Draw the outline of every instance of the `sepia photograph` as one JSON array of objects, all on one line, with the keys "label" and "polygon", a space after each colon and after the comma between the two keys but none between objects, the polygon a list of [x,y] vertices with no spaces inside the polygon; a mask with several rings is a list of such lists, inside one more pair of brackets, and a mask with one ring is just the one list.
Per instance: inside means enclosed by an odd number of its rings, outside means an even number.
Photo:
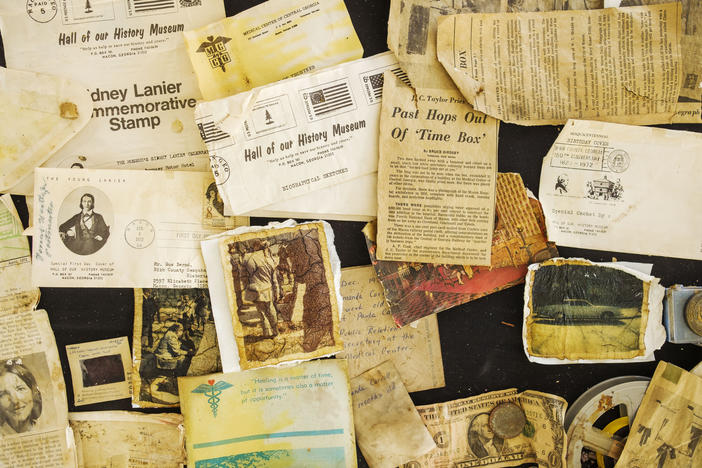
[{"label": "sepia photograph", "polygon": [[135,289],[135,306],[133,346],[133,407],[159,407],[178,406],[179,402],[177,377],[189,375],[202,375],[222,371],[214,321],[212,314],[208,289]]},{"label": "sepia photograph", "polygon": [[71,192],[64,200],[59,210],[59,235],[64,245],[73,253],[84,256],[94,254],[102,248],[109,239],[113,216],[112,206],[107,196],[101,191],[94,187],[79,187]]},{"label": "sepia photograph", "polygon": [[242,368],[258,367],[289,360],[322,356],[341,349],[338,327],[338,307],[324,228],[321,223],[309,223],[296,226],[273,229],[236,235],[221,241],[229,301],[235,325],[235,332]]},{"label": "sepia photograph", "polygon": [[102,356],[86,359],[79,360],[80,365],[82,382],[84,387],[90,387],[120,382],[125,381],[124,365],[120,354],[114,354],[110,355]]}]

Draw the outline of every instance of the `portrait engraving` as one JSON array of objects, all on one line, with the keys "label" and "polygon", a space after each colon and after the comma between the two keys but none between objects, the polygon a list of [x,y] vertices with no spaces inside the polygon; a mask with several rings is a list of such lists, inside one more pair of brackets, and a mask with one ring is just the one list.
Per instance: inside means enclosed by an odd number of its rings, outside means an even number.
[{"label": "portrait engraving", "polygon": [[110,227],[112,223],[112,206],[107,196],[101,191],[93,187],[79,187],[71,192],[64,200],[59,210],[59,235],[64,245],[72,252],[78,255],[92,255],[101,249],[108,241],[110,234]]}]

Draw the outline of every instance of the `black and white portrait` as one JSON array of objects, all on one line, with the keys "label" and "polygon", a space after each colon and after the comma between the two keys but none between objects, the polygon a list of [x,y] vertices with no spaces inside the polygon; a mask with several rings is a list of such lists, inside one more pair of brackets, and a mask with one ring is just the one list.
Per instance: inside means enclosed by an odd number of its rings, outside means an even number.
[{"label": "black and white portrait", "polygon": [[72,252],[79,255],[90,255],[100,250],[108,241],[110,234],[110,227],[112,223],[112,207],[107,196],[94,187],[80,187],[69,194],[63,202],[59,211],[59,235],[65,246]]}]

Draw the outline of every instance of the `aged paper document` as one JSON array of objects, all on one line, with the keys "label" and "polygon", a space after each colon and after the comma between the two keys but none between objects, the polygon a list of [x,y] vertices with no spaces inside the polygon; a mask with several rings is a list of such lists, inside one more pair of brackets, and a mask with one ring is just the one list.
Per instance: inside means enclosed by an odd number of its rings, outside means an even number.
[{"label": "aged paper document", "polygon": [[[498,121],[475,111],[461,99],[440,93],[422,94],[403,83],[391,73],[385,72],[380,122],[378,176],[378,209],[377,258],[383,260],[461,264],[490,265],[491,247],[495,210],[495,188],[497,165],[497,145]],[[416,101],[442,104],[435,106],[428,103],[425,110],[417,107]]]},{"label": "aged paper document", "polygon": [[252,88],[362,57],[363,49],[354,29],[343,0],[269,0],[236,15],[192,31],[185,32],[189,56],[197,76],[204,100],[212,100],[246,91]]},{"label": "aged paper document", "polygon": [[[230,206],[232,214],[244,214],[277,202],[288,200],[377,172],[378,121],[384,70],[401,73],[394,56],[387,52],[375,56],[346,63],[214,101],[198,103],[196,117],[211,159],[213,172],[225,205]],[[352,196],[365,196],[361,192]]]},{"label": "aged paper document", "polygon": [[38,286],[75,287],[159,287],[164,288],[207,287],[207,280],[198,241],[223,230],[204,225],[203,208],[207,204],[206,194],[212,182],[211,174],[186,172],[96,170],[80,170],[40,168],[35,171],[34,242],[32,280]]},{"label": "aged paper document", "polygon": [[337,356],[348,360],[349,374],[352,378],[388,359],[393,363],[407,391],[412,392],[441,387],[445,386],[443,364],[437,321],[435,315],[417,320],[413,326],[400,329],[396,327],[384,297],[382,286],[372,266],[343,268],[341,278],[341,293],[343,297],[343,313],[340,324],[340,335],[345,347]]},{"label": "aged paper document", "polygon": [[678,468],[702,466],[702,382],[702,378],[667,362],[660,361],[636,414],[623,451],[617,463],[618,467],[629,468],[651,466]]},{"label": "aged paper document", "polygon": [[494,14],[462,14],[438,18],[437,49],[438,58],[467,100],[478,110],[504,121],[527,125],[563,124],[569,118],[605,120],[636,124],[668,123],[672,121],[681,84],[680,21],[681,8],[679,3],[618,9]]},{"label": "aged paper document", "polygon": [[354,424],[359,447],[370,468],[394,468],[435,448],[436,444],[419,415],[392,361],[386,361],[351,379],[351,392],[353,404]]},{"label": "aged paper document", "polygon": [[146,414],[122,411],[76,412],[69,414],[69,422],[75,434],[78,460],[78,468],[95,468],[99,467],[120,468],[141,468],[148,467],[171,468],[181,468],[186,464],[183,418],[180,414]]},{"label": "aged paper document", "polygon": [[90,119],[93,109],[93,104],[89,94],[83,85],[58,76],[8,69],[0,67],[0,192],[16,193],[13,187],[18,181],[27,176],[84,127]]},{"label": "aged paper document", "polygon": [[23,233],[23,226],[10,195],[7,194],[0,196],[0,314],[30,310],[34,309],[39,301],[40,293],[39,289],[32,287],[31,274],[31,255],[28,240]]},{"label": "aged paper document", "polygon": [[188,375],[194,376],[215,373],[222,370],[215,326],[208,289],[134,289],[135,310],[134,315],[133,356],[133,390],[132,407],[177,407],[179,403],[177,377]]},{"label": "aged paper document", "polygon": [[566,450],[563,423],[567,402],[559,396],[529,390],[519,393],[514,388],[442,403],[417,407],[438,448],[406,465],[421,468],[450,466],[458,468],[479,467],[509,467],[527,463],[535,463],[540,466],[555,467],[565,465]]},{"label": "aged paper document", "polygon": [[3,401],[0,410],[2,421],[0,425],[0,466],[30,466],[36,468],[76,467],[73,436],[68,424],[66,389],[56,344],[46,311],[36,310],[0,316],[0,331],[5,338],[0,345],[0,391]]},{"label": "aged paper document", "polygon": [[[585,121],[569,121],[544,159],[542,166],[539,194],[546,216],[549,239],[563,246],[702,260],[702,212],[699,208],[702,192],[698,177],[702,170],[702,135],[697,133]],[[683,219],[685,224],[683,229],[670,228],[679,224]],[[651,183],[651,174],[656,174],[655,183]]]},{"label": "aged paper document", "polygon": [[525,284],[523,337],[525,353],[530,361],[545,364],[553,364],[650,361],[654,359],[654,351],[665,343],[666,333],[662,323],[662,302],[666,289],[659,284],[659,279],[616,263],[595,263],[581,259],[568,259],[558,258],[530,265]]},{"label": "aged paper document", "polygon": [[491,263],[489,267],[432,263],[401,262],[378,260],[376,256],[377,245],[376,241],[377,229],[375,222],[368,223],[363,229],[371,261],[382,284],[386,300],[396,325],[403,326],[421,317],[427,316],[513,286],[522,283],[529,264],[542,261],[559,255],[554,243],[547,242],[544,217],[540,203],[527,191],[519,173],[498,173],[496,185],[496,211],[497,221],[492,235]]},{"label": "aged paper document", "polygon": [[74,398],[74,405],[79,407],[83,405],[128,398],[132,396],[131,365],[131,355],[127,337],[116,338],[70,345],[65,346],[72,378]]},{"label": "aged paper document", "polygon": [[274,369],[268,368],[198,377],[182,377],[178,379],[182,411],[185,421],[188,463],[193,466],[252,466],[326,468],[356,468],[356,454],[354,429],[346,361],[337,359],[301,363],[293,367]]},{"label": "aged paper document", "polygon": [[[208,170],[208,157],[193,116],[195,105],[200,96],[195,75],[188,59],[182,32],[225,18],[223,0],[194,1],[190,0],[177,1],[115,0],[105,1],[31,0],[27,2],[0,2],[0,25],[7,67],[12,68],[54,74],[88,85],[93,104],[92,118],[85,128],[58,151],[44,165],[48,167],[61,167]],[[29,176],[23,183],[21,193],[30,194],[32,180]]]}]

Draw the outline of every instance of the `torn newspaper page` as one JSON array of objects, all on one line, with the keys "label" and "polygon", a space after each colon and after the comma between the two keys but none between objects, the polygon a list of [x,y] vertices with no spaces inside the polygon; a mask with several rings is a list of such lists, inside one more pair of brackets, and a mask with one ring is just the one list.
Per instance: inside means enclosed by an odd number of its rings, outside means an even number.
[{"label": "torn newspaper page", "polygon": [[[229,205],[233,214],[244,214],[277,202],[309,194],[377,171],[378,123],[383,71],[401,72],[393,55],[388,52],[343,64],[306,75],[265,86],[227,98],[197,104],[196,117],[211,158],[212,168],[225,205]],[[352,195],[363,197],[363,192]]]},{"label": "torn newspaper page", "polygon": [[437,446],[418,413],[392,361],[385,361],[350,380],[353,405],[354,423],[359,448],[370,468],[394,468],[422,455],[433,449]]},{"label": "torn newspaper page", "polygon": [[193,466],[261,466],[321,468],[355,468],[357,464],[353,420],[346,361],[337,359],[301,363],[295,366],[278,369],[260,369],[198,377],[182,377],[178,379],[182,411],[185,421],[188,463]]},{"label": "torn newspaper page", "polygon": [[84,85],[72,81],[58,76],[8,69],[0,67],[0,192],[19,193],[12,188],[20,180],[30,175],[32,171],[43,163],[86,125],[90,119],[93,109],[93,103]]},{"label": "torn newspaper page", "polygon": [[600,363],[616,363],[654,360],[654,351],[664,344],[666,337],[665,329],[662,324],[662,303],[665,293],[657,278],[614,263],[595,263],[582,259],[569,259],[557,258],[538,264],[530,264],[525,283],[523,339],[525,353],[530,361],[545,364]]},{"label": "torn newspaper page", "polygon": [[529,390],[519,393],[514,389],[491,392],[463,399],[416,407],[439,448],[405,465],[420,468],[431,468],[440,466],[501,468],[515,466],[525,463],[533,463],[543,467],[565,466],[566,448],[563,424],[567,402],[559,396]]},{"label": "torn newspaper page", "polygon": [[503,7],[502,11],[509,12],[534,12],[543,11],[566,10],[591,10],[604,8],[605,0],[501,0]]},{"label": "torn newspaper page", "polygon": [[75,406],[111,401],[128,398],[132,396],[131,373],[131,355],[127,337],[115,338],[76,344],[66,346],[66,352],[72,378],[74,399]]},{"label": "torn newspaper page", "polygon": [[[462,99],[448,98],[439,93],[431,95],[416,94],[412,88],[403,83],[391,73],[386,72],[383,89],[384,98],[381,106],[378,173],[378,209],[377,258],[382,260],[489,265],[494,217],[498,122],[490,117],[472,110]],[[415,101],[438,102],[443,104],[423,111],[416,106]]]},{"label": "torn newspaper page", "polygon": [[[702,260],[702,212],[699,208],[699,202],[702,197],[699,175],[702,171],[702,135],[697,133],[575,120],[567,123],[544,159],[542,166],[539,195],[546,217],[549,239],[563,246]],[[684,229],[673,229],[682,219],[685,224]],[[651,183],[651,176],[656,173],[655,183]]]},{"label": "torn newspaper page", "polygon": [[343,0],[269,0],[235,15],[192,31],[185,32],[188,54],[198,79],[199,85],[204,99],[211,100],[239,93],[280,80],[359,58],[363,56],[363,49],[354,29]]},{"label": "torn newspaper page", "polygon": [[10,195],[7,194],[0,196],[0,314],[17,312],[34,309],[39,301],[40,289],[32,287],[31,274],[31,254],[28,240],[23,233],[23,226]]},{"label": "torn newspaper page", "polygon": [[[186,31],[225,18],[223,0],[193,1],[171,1],[115,0],[105,1],[31,0],[27,2],[3,2],[0,6],[0,25],[7,67],[53,74],[87,84],[94,106],[92,118],[85,128],[52,156],[44,165],[48,167],[82,167],[91,168],[208,170],[208,157],[193,118],[195,105],[200,96],[195,75],[189,62],[182,34]],[[18,193],[30,194],[32,179],[27,177],[18,188]]]},{"label": "torn newspaper page", "polygon": [[186,464],[183,418],[180,414],[146,414],[122,411],[76,412],[69,414],[69,422],[75,434],[78,459],[78,468],[109,467],[132,468],[155,467],[164,468],[181,468]]},{"label": "torn newspaper page", "polygon": [[[699,59],[699,52],[702,48],[702,4],[697,0],[680,0],[682,7],[682,30],[681,45],[683,76],[673,123],[702,123],[702,63]],[[666,3],[670,3],[670,0],[605,0],[604,7],[620,7],[650,5]]]},{"label": "torn newspaper page", "polygon": [[102,170],[80,170],[40,168],[36,170],[34,222],[36,233],[34,239],[32,279],[35,285],[51,287],[159,287],[164,288],[207,287],[207,280],[198,241],[223,230],[203,225],[203,206],[207,187],[212,183],[211,173]]},{"label": "torn newspaper page", "polygon": [[498,173],[496,185],[496,209],[497,221],[493,232],[491,262],[489,267],[432,263],[400,262],[378,260],[375,254],[377,249],[375,223],[369,223],[363,230],[372,263],[381,282],[393,319],[398,326],[403,326],[421,317],[427,316],[513,286],[523,282],[529,264],[559,256],[554,243],[547,242],[544,216],[539,202],[529,194],[518,173]]},{"label": "torn newspaper page", "polygon": [[340,292],[341,273],[339,260],[334,247],[334,235],[330,225],[323,221],[298,224],[290,220],[283,223],[241,228],[202,241],[202,250],[209,278],[209,287],[223,368],[227,372],[327,356],[338,353],[343,347],[339,334],[339,316],[343,301]]},{"label": "torn newspaper page", "polygon": [[617,462],[617,466],[630,467],[656,466],[661,467],[695,467],[702,466],[702,447],[700,443],[702,436],[702,378],[669,363],[660,361],[635,416],[622,453]]},{"label": "torn newspaper page", "polygon": [[64,379],[56,344],[46,311],[38,310],[0,316],[0,329],[5,338],[0,346],[0,392],[3,402],[0,406],[0,466],[30,466],[39,468],[76,467],[73,435],[68,423],[68,412]]},{"label": "torn newspaper page", "polygon": [[344,309],[340,325],[340,336],[344,343],[344,350],[336,356],[347,359],[349,368],[349,376],[354,377],[389,359],[394,364],[407,391],[413,392],[445,386],[443,363],[436,316],[430,316],[417,320],[412,326],[401,329],[396,327],[384,297],[382,286],[372,265],[342,269],[341,282],[341,291]]},{"label": "torn newspaper page", "polygon": [[438,58],[467,100],[478,110],[501,120],[524,125],[563,124],[569,118],[604,120],[633,124],[668,123],[672,121],[681,84],[680,19],[680,3],[615,9],[520,13],[484,14],[463,14],[438,18],[437,49]]},{"label": "torn newspaper page", "polygon": [[179,403],[177,377],[188,375],[196,376],[220,372],[222,369],[212,309],[208,289],[135,289],[134,294],[133,377],[132,407],[177,407]]}]

